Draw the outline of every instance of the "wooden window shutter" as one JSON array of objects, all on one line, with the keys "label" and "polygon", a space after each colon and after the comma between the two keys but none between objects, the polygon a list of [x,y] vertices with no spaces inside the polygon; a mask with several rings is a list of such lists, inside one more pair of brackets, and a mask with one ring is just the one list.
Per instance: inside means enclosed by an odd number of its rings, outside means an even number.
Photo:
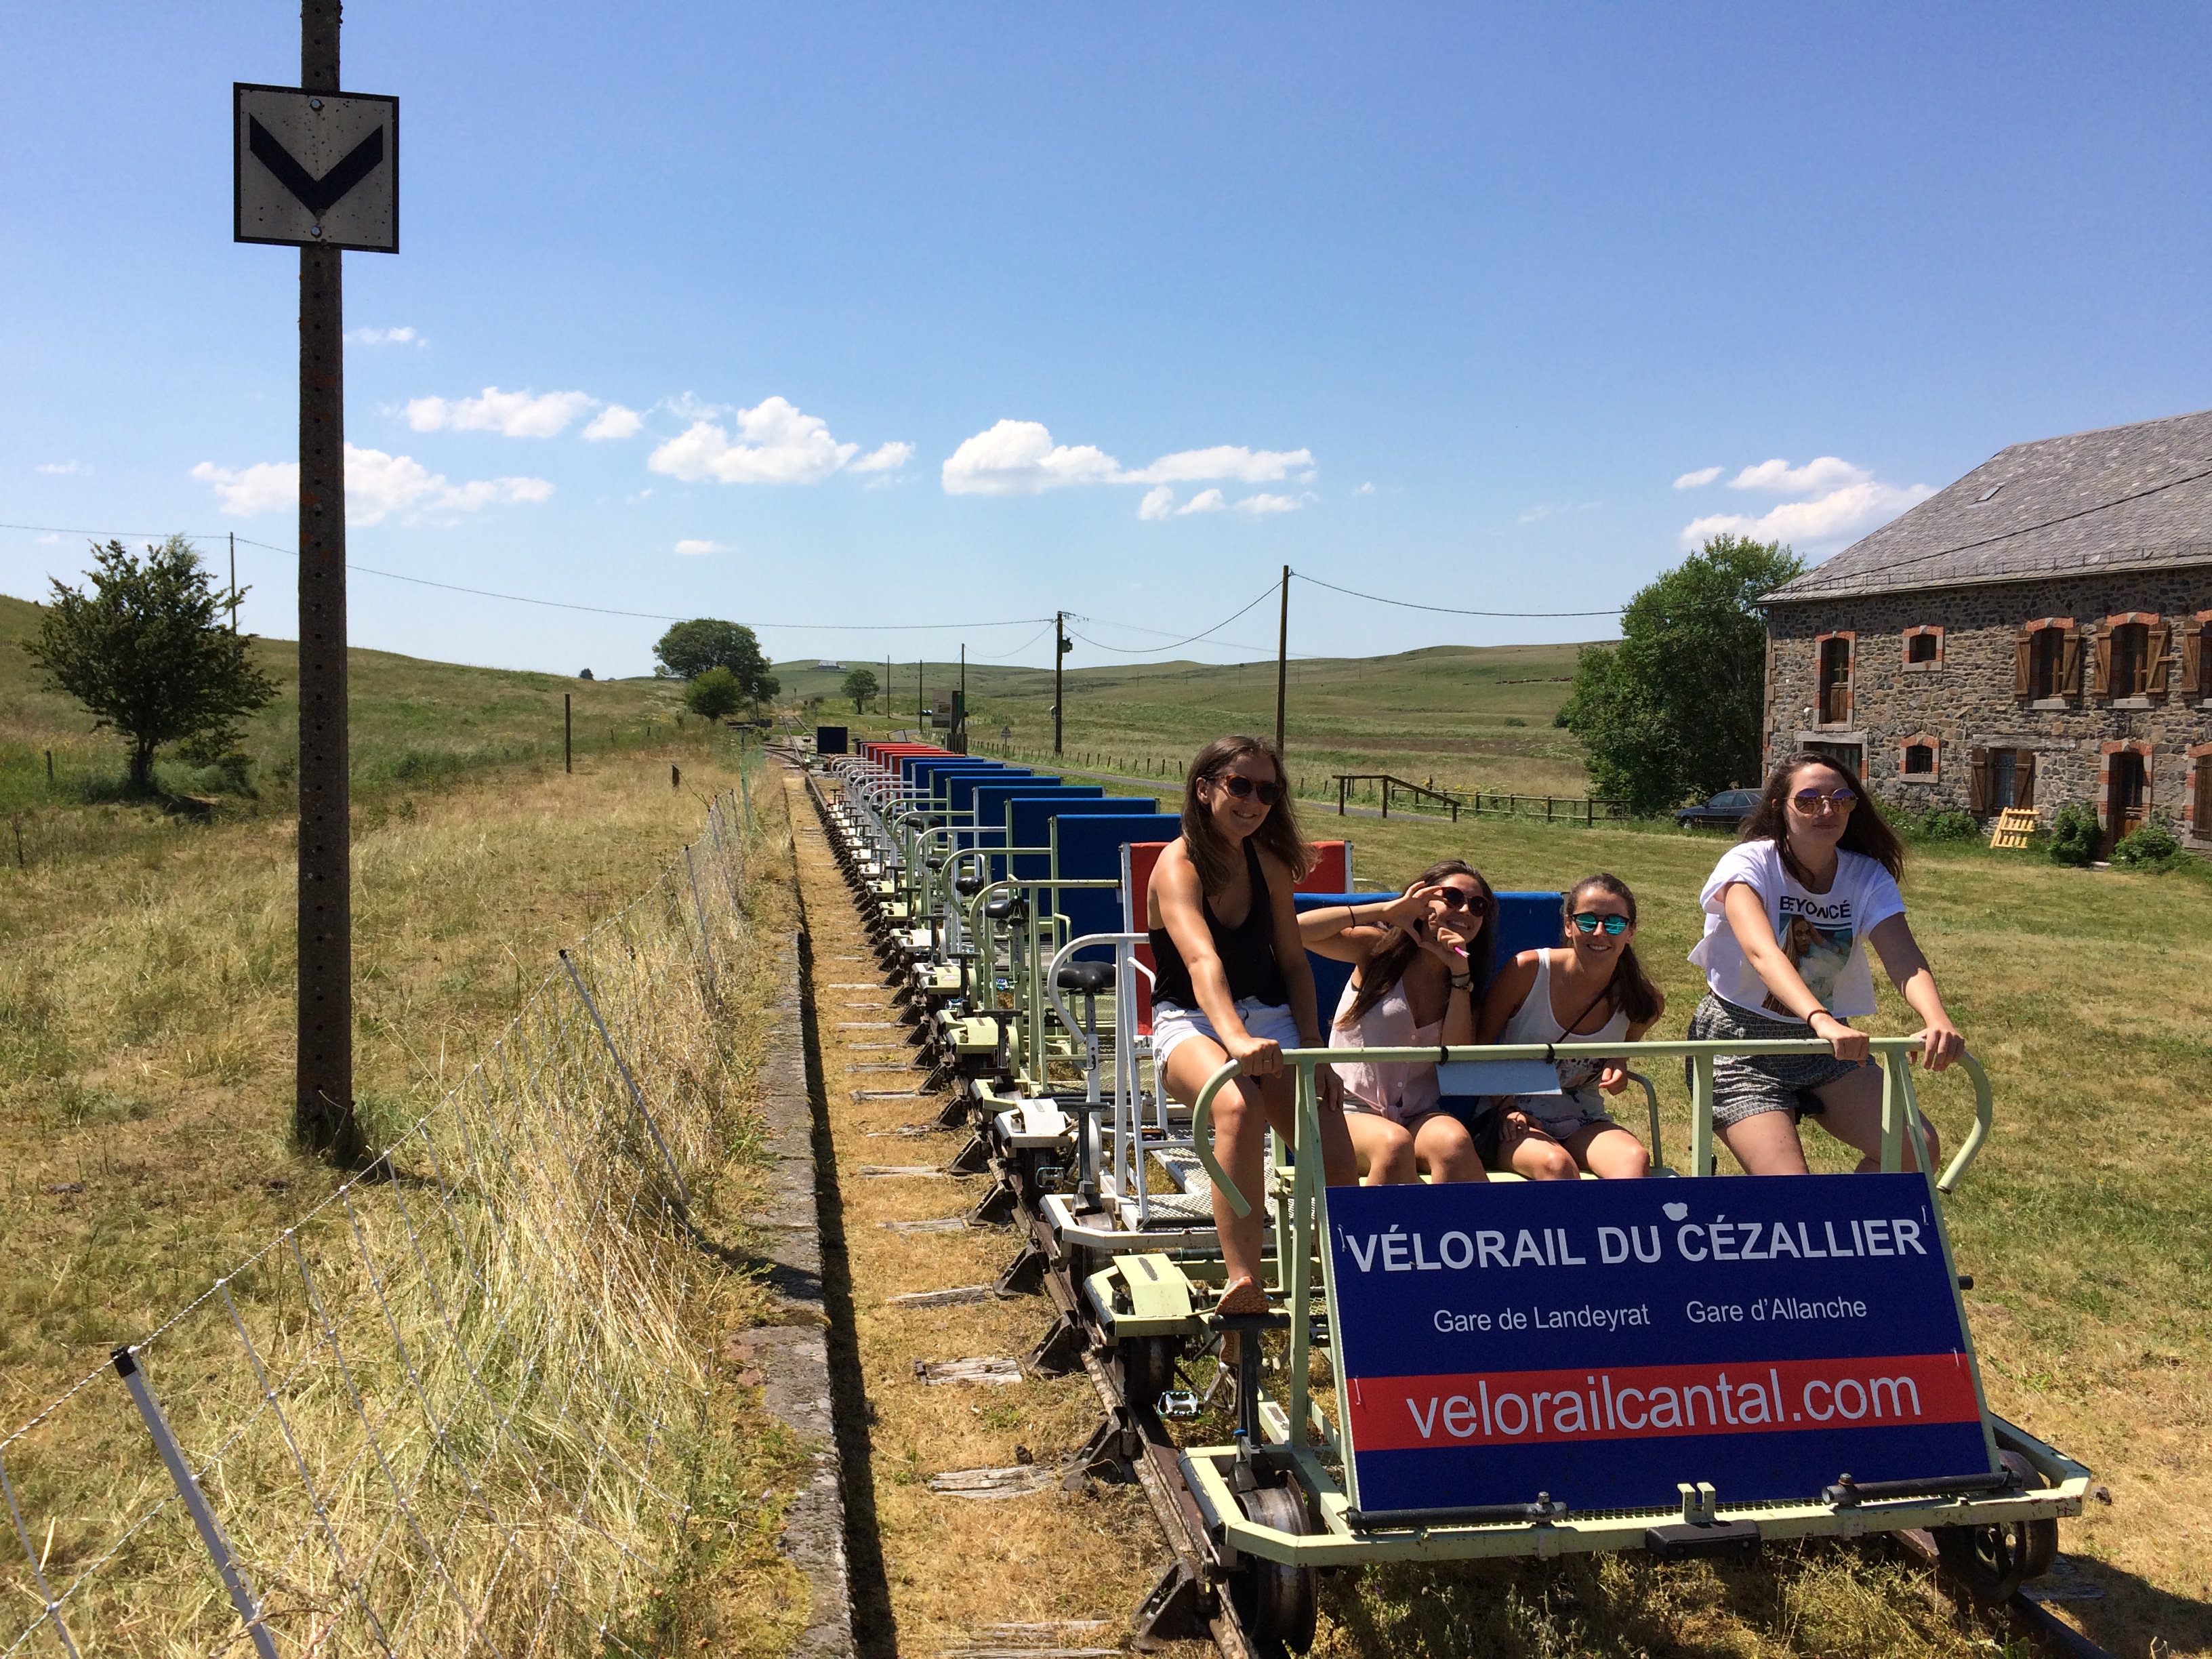
[{"label": "wooden window shutter", "polygon": [[2197,697],[2203,695],[2203,649],[2206,630],[2205,624],[2191,625],[2185,635],[2183,645],[2181,694],[2186,697]]},{"label": "wooden window shutter", "polygon": [[[2063,635],[2061,675],[2060,696],[2078,697],[2081,693],[2081,641],[2080,634],[2069,629]],[[2100,650],[2108,652],[2108,645],[2100,641]]]},{"label": "wooden window shutter", "polygon": [[2148,634],[2148,662],[2145,684],[2145,695],[2154,697],[2166,696],[2169,684],[2169,657],[2172,631],[2170,623],[2161,623],[2149,628]]},{"label": "wooden window shutter", "polygon": [[2018,698],[2027,699],[2031,694],[2032,667],[2032,654],[2034,635],[2024,627],[2016,636],[2014,662],[2014,696]]},{"label": "wooden window shutter", "polygon": [[1988,750],[1977,747],[1971,750],[1969,759],[1969,812],[1976,817],[1986,816],[1988,811],[1989,781]]},{"label": "wooden window shutter", "polygon": [[2025,749],[2015,751],[2014,793],[2014,805],[2031,809],[2035,805],[2034,796],[2035,751]]},{"label": "wooden window shutter", "polygon": [[2112,692],[2111,675],[2114,631],[2107,627],[2098,633],[2094,644],[2094,677],[2091,690],[2091,696],[2100,697],[2110,696]]}]

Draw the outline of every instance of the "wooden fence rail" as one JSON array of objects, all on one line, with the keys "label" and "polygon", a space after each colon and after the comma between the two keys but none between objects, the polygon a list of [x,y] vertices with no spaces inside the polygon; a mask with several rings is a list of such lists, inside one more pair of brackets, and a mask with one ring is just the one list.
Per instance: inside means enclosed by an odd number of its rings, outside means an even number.
[{"label": "wooden fence rail", "polygon": [[1471,815],[1541,818],[1547,822],[1593,825],[1598,822],[1624,821],[1629,816],[1625,800],[1530,795],[1498,792],[1455,792],[1443,790],[1387,774],[1337,774],[1340,816],[1343,816],[1353,786],[1370,783],[1379,787],[1382,816],[1388,817],[1394,793],[1437,804],[1456,823],[1463,811]]}]

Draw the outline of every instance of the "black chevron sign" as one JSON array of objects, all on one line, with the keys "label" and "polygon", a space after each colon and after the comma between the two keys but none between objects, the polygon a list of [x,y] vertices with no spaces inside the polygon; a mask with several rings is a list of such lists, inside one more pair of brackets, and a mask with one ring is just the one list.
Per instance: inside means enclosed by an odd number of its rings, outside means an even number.
[{"label": "black chevron sign", "polygon": [[319,178],[312,175],[257,118],[249,117],[249,150],[278,181],[319,220],[381,164],[385,157],[385,137],[381,127],[371,131],[354,149]]}]

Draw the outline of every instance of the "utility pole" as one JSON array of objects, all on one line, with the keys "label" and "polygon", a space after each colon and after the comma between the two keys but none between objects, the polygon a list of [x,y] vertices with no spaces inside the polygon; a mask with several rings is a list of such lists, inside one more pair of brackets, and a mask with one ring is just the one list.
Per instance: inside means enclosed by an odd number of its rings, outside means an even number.
[{"label": "utility pole", "polygon": [[968,753],[966,706],[965,660],[964,641],[960,647],[959,677],[954,707],[953,741],[951,746],[959,754]]},{"label": "utility pole", "polygon": [[924,687],[924,662],[918,659],[917,665],[917,723],[926,728],[929,724]]},{"label": "utility pole", "polygon": [[[298,620],[300,702],[298,879],[298,1036],[295,1128],[301,1144],[346,1163],[361,1153],[353,1090],[345,511],[341,251],[331,246],[300,247],[300,465]],[[301,0],[301,88],[312,94],[336,94],[340,88],[340,0]]]},{"label": "utility pole", "polygon": [[239,599],[235,570],[235,533],[228,532],[229,561],[229,583],[228,608],[230,611],[231,630],[235,635],[237,630],[237,610]]},{"label": "utility pole", "polygon": [[564,774],[573,774],[573,694],[564,692]]},{"label": "utility pole", "polygon": [[1290,567],[1282,566],[1279,639],[1277,690],[1275,714],[1275,746],[1279,757],[1284,754],[1286,690],[1287,632]]},{"label": "utility pole", "polygon": [[1058,757],[1062,752],[1063,709],[1063,665],[1065,654],[1072,648],[1065,631],[1065,611],[1056,611],[1054,626],[1055,633],[1054,685],[1053,715],[1054,719],[1054,755]]}]

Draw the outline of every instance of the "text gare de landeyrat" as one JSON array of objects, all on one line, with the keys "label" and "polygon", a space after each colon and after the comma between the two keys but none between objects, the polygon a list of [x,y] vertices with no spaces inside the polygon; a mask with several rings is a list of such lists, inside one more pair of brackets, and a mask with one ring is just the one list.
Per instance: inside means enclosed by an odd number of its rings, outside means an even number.
[{"label": "text gare de landeyrat", "polygon": [[1432,1255],[1426,1236],[1396,1224],[1385,1232],[1356,1236],[1338,1229],[1339,1244],[1360,1273],[1579,1267],[1590,1265],[1592,1249],[1599,1264],[1656,1263],[1666,1257],[1670,1242],[1678,1259],[1691,1263],[1927,1255],[1921,1220],[1911,1217],[1851,1218],[1839,1234],[1837,1221],[1729,1221],[1723,1214],[1708,1222],[1686,1221],[1678,1225],[1600,1226],[1578,1243],[1566,1227],[1519,1228],[1510,1239],[1504,1229],[1449,1230],[1436,1238]]}]

